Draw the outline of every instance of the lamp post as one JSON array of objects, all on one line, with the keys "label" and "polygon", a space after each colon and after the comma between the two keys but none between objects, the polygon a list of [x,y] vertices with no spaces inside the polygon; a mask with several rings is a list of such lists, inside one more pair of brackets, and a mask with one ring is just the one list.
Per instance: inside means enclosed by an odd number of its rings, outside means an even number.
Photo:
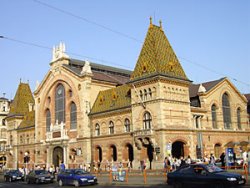
[{"label": "lamp post", "polygon": [[26,152],[24,154],[24,160],[25,166],[24,173],[25,179],[26,181],[27,170],[28,164],[30,157],[29,159],[29,154],[30,153]]}]

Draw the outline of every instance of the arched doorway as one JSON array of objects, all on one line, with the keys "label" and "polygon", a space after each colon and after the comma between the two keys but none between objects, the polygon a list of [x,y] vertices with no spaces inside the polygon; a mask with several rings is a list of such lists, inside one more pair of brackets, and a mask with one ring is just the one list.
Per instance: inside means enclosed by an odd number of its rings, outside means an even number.
[{"label": "arched doorway", "polygon": [[221,153],[222,153],[221,144],[217,143],[216,145],[215,143],[214,150],[214,156],[217,158],[219,158]]},{"label": "arched doorway", "polygon": [[185,143],[181,141],[177,141],[173,143],[172,146],[172,157],[176,158],[180,158],[181,156],[184,157],[184,147]]},{"label": "arched doorway", "polygon": [[127,156],[126,160],[127,159],[132,162],[134,159],[134,155],[133,146],[132,145],[128,143],[129,144],[126,144]]},{"label": "arched doorway", "polygon": [[143,138],[139,138],[138,140],[142,143],[140,144],[144,147],[141,148],[141,158],[140,156],[141,162],[140,160],[141,164],[144,160],[148,160],[149,162],[149,169],[152,169],[153,154],[154,150],[153,144],[151,138],[147,137]]},{"label": "arched doorway", "polygon": [[53,164],[55,167],[59,167],[60,163],[63,162],[64,162],[63,149],[62,147],[58,146],[54,148],[53,153]]},{"label": "arched doorway", "polygon": [[96,149],[96,153],[95,160],[101,162],[102,160],[102,148],[99,146],[97,146]]},{"label": "arched doorway", "polygon": [[112,161],[117,161],[117,149],[115,145],[111,145],[110,148],[110,156]]},{"label": "arched doorway", "polygon": [[1,166],[5,166],[6,164],[6,156],[1,156],[0,159],[0,164]]}]

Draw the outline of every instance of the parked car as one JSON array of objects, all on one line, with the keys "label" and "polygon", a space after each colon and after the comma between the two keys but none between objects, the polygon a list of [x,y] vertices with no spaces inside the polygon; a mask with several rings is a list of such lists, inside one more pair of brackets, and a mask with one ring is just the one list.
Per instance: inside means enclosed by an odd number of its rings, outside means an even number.
[{"label": "parked car", "polygon": [[35,184],[42,183],[52,183],[54,179],[54,177],[46,170],[33,170],[26,176],[26,180],[28,184],[33,183],[37,183]]},{"label": "parked car", "polygon": [[65,169],[67,170],[62,171],[58,174],[57,179],[59,186],[68,185],[73,185],[76,187],[83,185],[90,185],[97,184],[97,180],[96,176],[91,175],[90,173],[85,171],[82,169]]},{"label": "parked car", "polygon": [[13,181],[22,180],[23,182],[24,178],[24,175],[18,170],[10,170],[4,173],[4,179],[7,183],[7,181],[11,182]]},{"label": "parked car", "polygon": [[243,176],[239,174],[234,173],[230,173],[214,165],[208,164],[210,165],[202,164],[193,164],[189,165],[185,165],[181,167],[175,171],[167,174],[167,183],[174,186],[174,188],[180,188],[185,186],[206,187],[220,188],[227,187],[231,187],[229,186],[235,187],[239,185],[244,185],[246,182],[245,176]]}]

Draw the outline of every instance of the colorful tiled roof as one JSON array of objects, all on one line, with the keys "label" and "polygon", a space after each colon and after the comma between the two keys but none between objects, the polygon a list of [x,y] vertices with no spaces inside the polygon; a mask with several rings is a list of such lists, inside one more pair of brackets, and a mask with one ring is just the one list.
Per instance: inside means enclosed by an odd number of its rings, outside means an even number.
[{"label": "colorful tiled roof", "polygon": [[118,86],[118,87],[102,91],[100,91],[94,104],[91,110],[91,115],[99,113],[101,113],[116,110],[125,108],[131,106],[131,96],[130,89],[129,85],[125,84],[126,85]]},{"label": "colorful tiled roof", "polygon": [[161,75],[173,78],[184,80],[188,80],[188,79],[179,61],[168,40],[161,26],[160,27],[153,25],[151,22],[141,51],[136,65],[130,79],[132,81],[141,79],[149,77],[153,75]]},{"label": "colorful tiled roof", "polygon": [[29,110],[29,105],[31,102],[34,106],[35,103],[34,100],[29,84],[24,83],[20,83],[17,90],[15,97],[10,106],[10,111],[8,116],[23,116],[23,118],[24,118],[19,127],[20,128],[22,128],[30,126],[35,125],[35,114],[34,110],[32,111]]}]

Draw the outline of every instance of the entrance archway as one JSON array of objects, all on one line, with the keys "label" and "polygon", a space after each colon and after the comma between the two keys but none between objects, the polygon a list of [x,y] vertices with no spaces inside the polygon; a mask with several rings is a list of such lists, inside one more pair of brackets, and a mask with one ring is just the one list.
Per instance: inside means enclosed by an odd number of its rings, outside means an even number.
[{"label": "entrance archway", "polygon": [[63,149],[62,147],[58,146],[54,148],[53,153],[53,164],[55,167],[59,167],[60,163],[63,162],[64,162]]},{"label": "entrance archway", "polygon": [[96,149],[96,155],[95,160],[101,162],[102,162],[102,148],[99,146],[97,146]]},{"label": "entrance archway", "polygon": [[6,164],[6,156],[1,156],[0,159],[0,165],[3,166]]},{"label": "entrance archway", "polygon": [[117,161],[117,149],[115,145],[111,145],[110,148],[110,156],[112,161]]},{"label": "entrance archway", "polygon": [[126,161],[129,160],[131,163],[134,159],[134,153],[133,146],[132,145],[128,143],[129,144],[126,144],[124,152],[125,152],[125,155],[123,159]]},{"label": "entrance archway", "polygon": [[214,156],[217,158],[219,158],[221,153],[222,153],[221,144],[217,143],[216,145],[215,143],[214,150]]},{"label": "entrance archway", "polygon": [[173,143],[172,146],[172,157],[176,158],[180,158],[181,156],[184,157],[184,147],[185,143],[181,141],[177,141]]}]

